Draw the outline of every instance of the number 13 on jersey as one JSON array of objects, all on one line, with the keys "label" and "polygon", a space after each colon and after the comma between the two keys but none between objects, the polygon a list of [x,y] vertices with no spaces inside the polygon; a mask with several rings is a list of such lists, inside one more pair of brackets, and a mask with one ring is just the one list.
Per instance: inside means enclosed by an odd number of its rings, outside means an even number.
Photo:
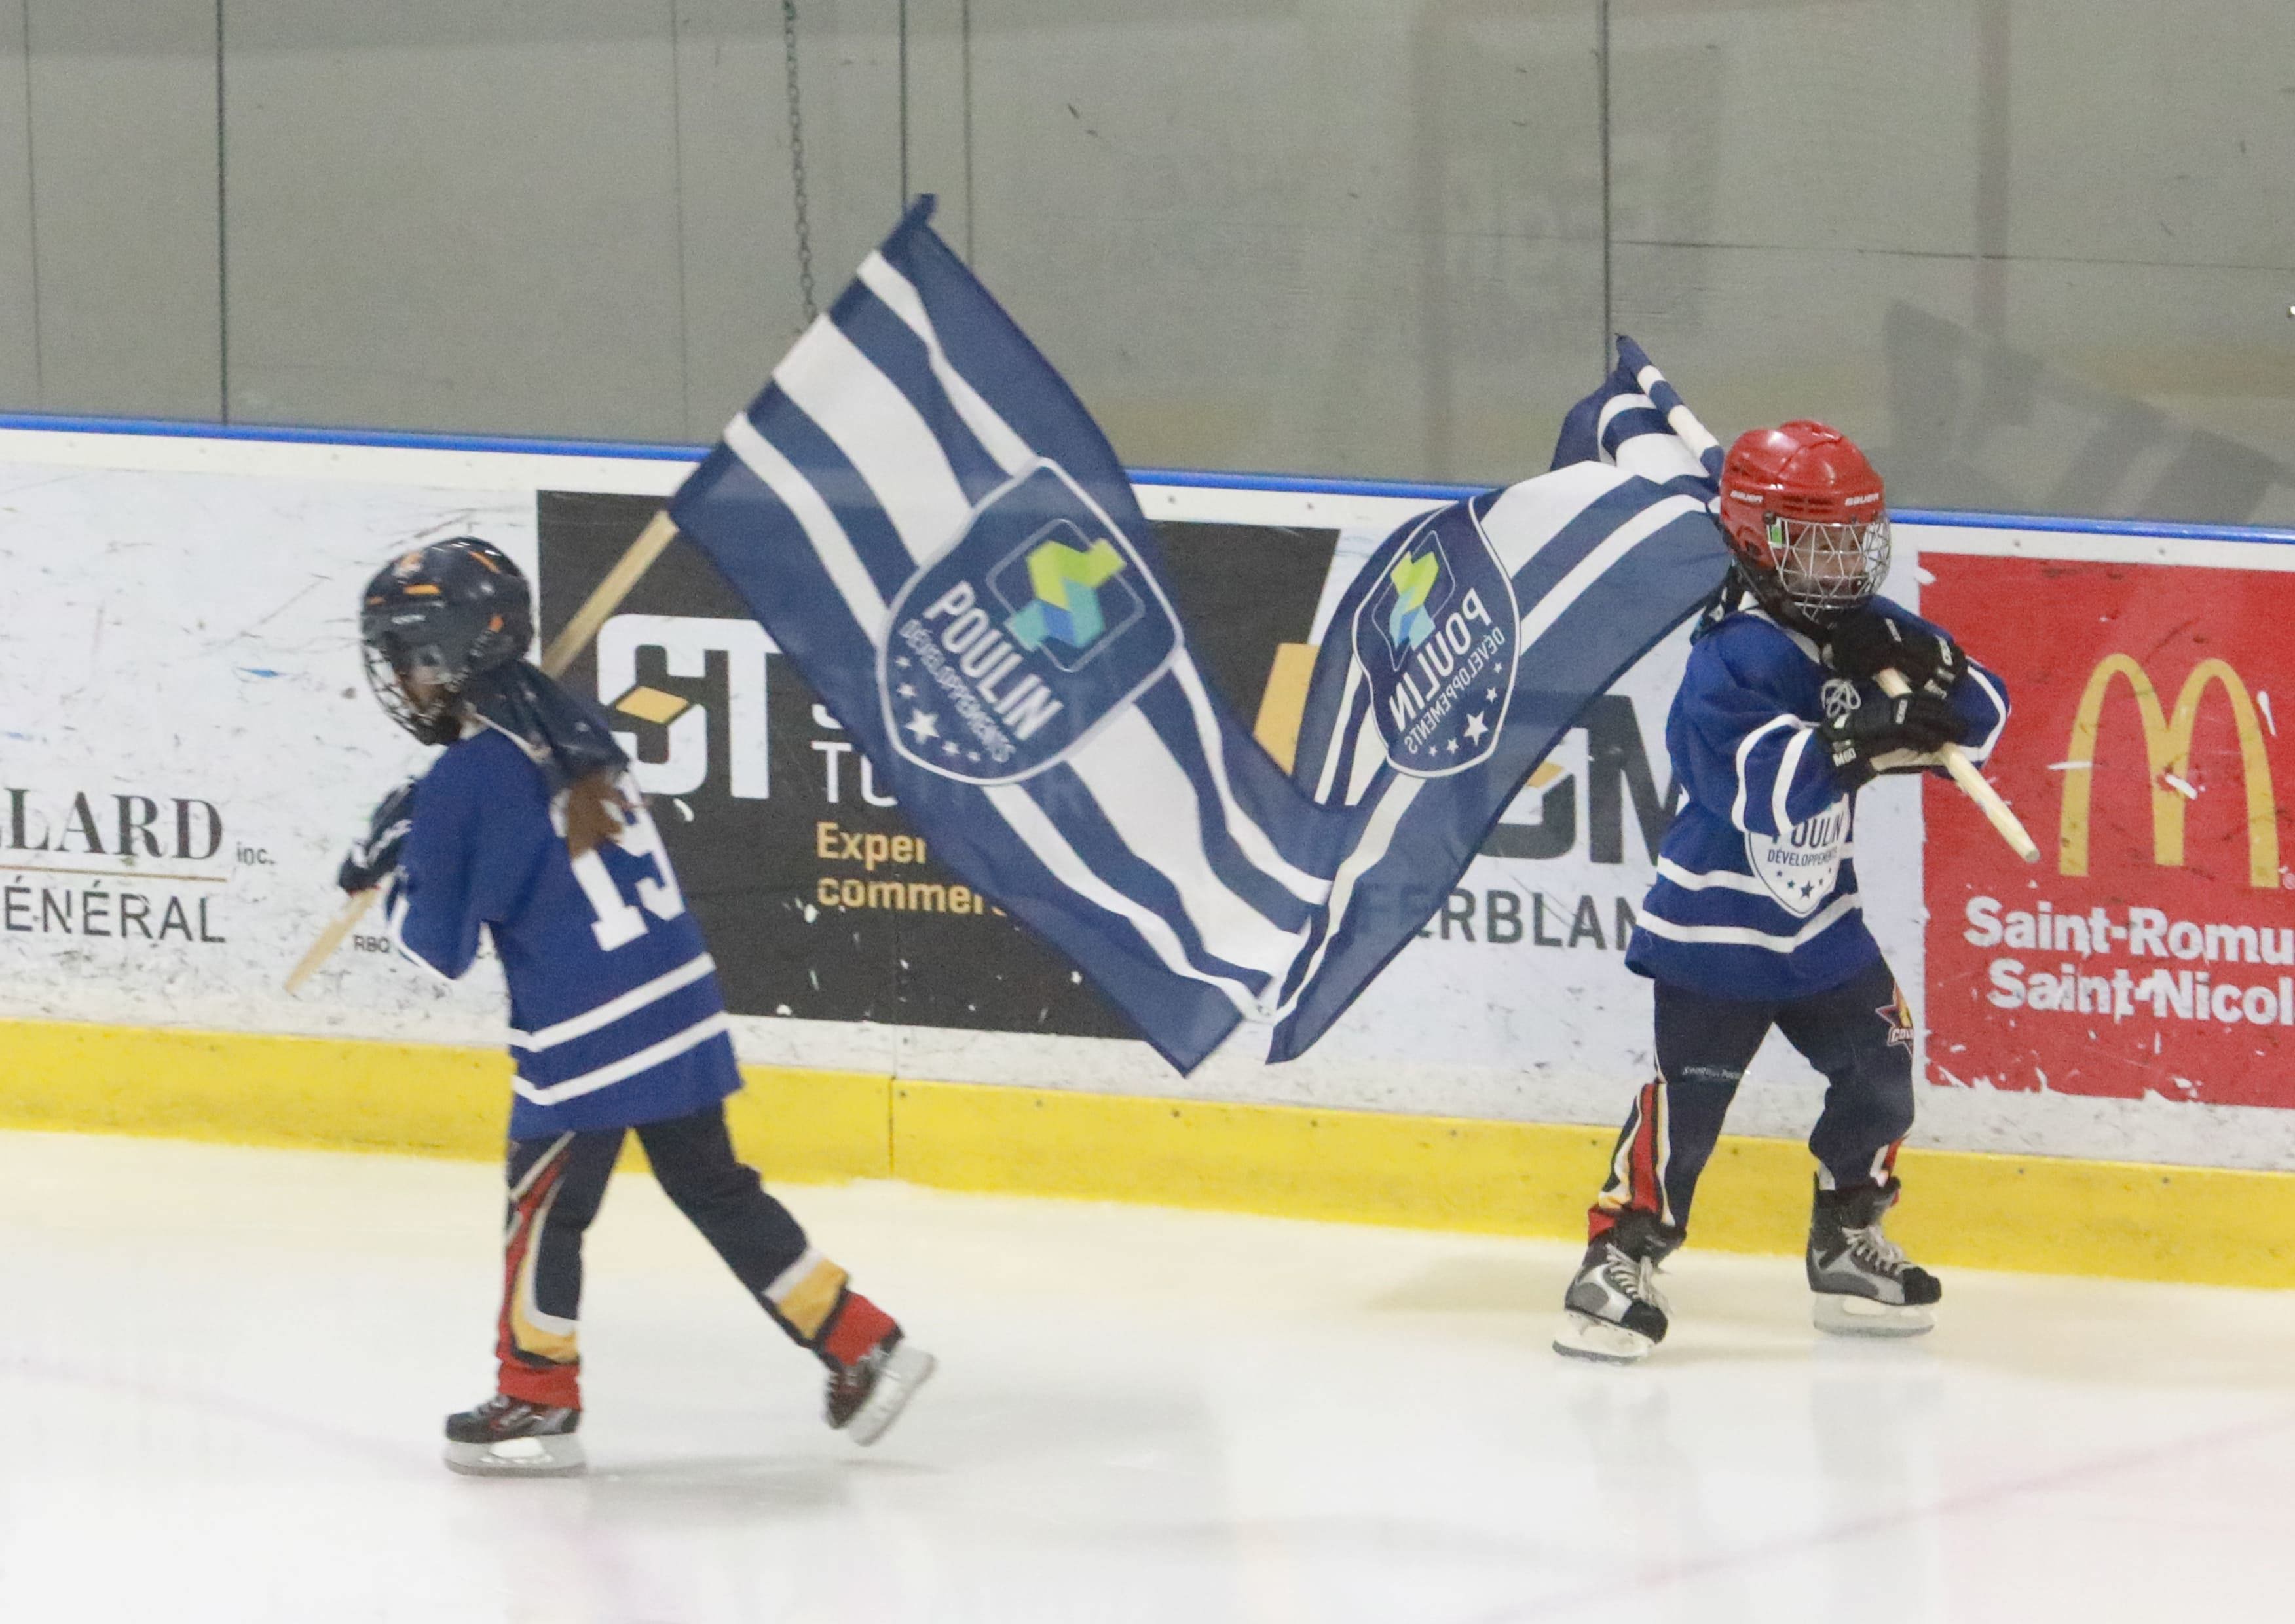
[{"label": "number 13 on jersey", "polygon": [[[600,949],[609,951],[640,939],[648,930],[647,914],[666,921],[685,912],[685,905],[657,827],[641,801],[633,795],[625,808],[625,829],[613,840],[571,861],[572,870],[595,915],[592,928]],[[629,901],[604,857],[608,846],[622,855],[650,864],[651,874],[639,872],[633,878],[636,902]],[[553,820],[562,822],[562,812],[553,809]],[[620,864],[625,875],[631,865]]]}]

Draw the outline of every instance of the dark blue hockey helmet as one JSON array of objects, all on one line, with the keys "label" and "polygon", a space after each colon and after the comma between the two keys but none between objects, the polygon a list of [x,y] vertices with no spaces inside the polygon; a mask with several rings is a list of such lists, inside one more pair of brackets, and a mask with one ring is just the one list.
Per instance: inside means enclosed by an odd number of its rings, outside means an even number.
[{"label": "dark blue hockey helmet", "polygon": [[388,715],[418,739],[428,744],[448,744],[461,735],[462,691],[473,676],[521,657],[534,639],[531,589],[523,574],[502,550],[478,537],[462,536],[435,543],[396,558],[374,576],[363,593],[360,626],[368,681]]}]

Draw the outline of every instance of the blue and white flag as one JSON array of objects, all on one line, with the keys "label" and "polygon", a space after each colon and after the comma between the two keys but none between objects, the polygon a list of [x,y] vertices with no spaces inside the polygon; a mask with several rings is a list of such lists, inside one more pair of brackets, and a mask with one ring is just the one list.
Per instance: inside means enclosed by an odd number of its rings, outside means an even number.
[{"label": "blue and white flag", "polygon": [[1278,1062],[1303,1054],[1437,910],[1523,782],[1594,699],[1709,597],[1726,570],[1727,549],[1708,507],[1717,494],[1722,452],[1635,343],[1621,337],[1613,377],[1567,415],[1548,474],[1454,503],[1403,524],[1368,559],[1337,606],[1311,680],[1294,771],[1298,785],[1323,807],[1352,814],[1327,907],[1295,971],[1269,1058]]},{"label": "blue and white flag", "polygon": [[930,199],[912,209],[680,491],[670,510],[871,758],[934,853],[1070,958],[1177,1068],[1190,1070],[1246,1017],[1278,1023],[1272,1059],[1302,1053],[1434,910],[1518,786],[1590,700],[1688,612],[1719,579],[1722,546],[1704,508],[1719,452],[1629,341],[1612,382],[1570,415],[1552,474],[1430,513],[1391,537],[1347,594],[1313,681],[1295,786],[1229,714],[1199,672],[1167,586],[1159,548],[1112,449],[1060,377],[929,227]]},{"label": "blue and white flag", "polygon": [[921,200],[774,371],[771,382],[678,494],[671,511],[885,774],[905,814],[942,860],[1068,956],[1180,1071],[1191,1069],[1246,1016],[1270,1017],[1322,913],[1346,816],[1310,804],[1229,714],[1199,672],[1168,591],[1157,542],[1110,446],[1060,377],[929,227],[930,199]]}]

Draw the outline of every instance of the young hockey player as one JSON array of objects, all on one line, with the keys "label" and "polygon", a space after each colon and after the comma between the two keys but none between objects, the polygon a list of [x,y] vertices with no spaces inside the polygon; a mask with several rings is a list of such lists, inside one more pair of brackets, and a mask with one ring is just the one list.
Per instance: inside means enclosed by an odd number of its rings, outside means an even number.
[{"label": "young hockey player", "polygon": [[[1891,1336],[1929,1330],[1942,1287],[1885,1237],[1882,1220],[1899,1195],[1894,1158],[1914,1119],[1911,1013],[1862,918],[1851,853],[1856,791],[1878,773],[1929,770],[1949,742],[1981,761],[1999,738],[2008,707],[2000,681],[1971,663],[1945,632],[1875,595],[1887,572],[1891,546],[1882,480],[1852,442],[1820,423],[1797,421],[1742,436],[1724,461],[1719,516],[1734,559],[1730,575],[1698,632],[1665,731],[1673,769],[1686,793],[1628,950],[1628,967],[1654,982],[1656,1075],[1640,1089],[1589,1217],[1590,1246],[1567,1292],[1558,1352],[1620,1363],[1639,1359],[1667,1334],[1667,1310],[1653,1275],[1686,1236],[1693,1196],[1743,1073],[1773,1025],[1826,1078],[1825,1099],[1809,1145],[1818,1164],[1806,1263],[1818,1328]],[[1896,670],[1914,690],[1891,699],[1874,679]]]},{"label": "young hockey player", "polygon": [[624,777],[627,763],[603,719],[521,657],[534,633],[529,587],[510,559],[486,542],[464,536],[409,552],[384,568],[366,588],[360,625],[370,681],[388,714],[420,740],[446,748],[425,775],[387,796],[339,876],[348,893],[385,884],[388,929],[407,956],[447,979],[463,975],[489,932],[508,985],[516,1073],[506,1166],[508,1200],[496,1395],[446,1420],[446,1464],[457,1472],[538,1476],[580,1470],[577,1326],[584,1233],[598,1210],[626,1131],[634,1130],[664,1189],[781,1328],[828,1367],[828,1422],[866,1445],[883,1434],[935,1365],[822,1254],[731,1147],[721,1101],[741,1086],[714,967],[652,822]]}]

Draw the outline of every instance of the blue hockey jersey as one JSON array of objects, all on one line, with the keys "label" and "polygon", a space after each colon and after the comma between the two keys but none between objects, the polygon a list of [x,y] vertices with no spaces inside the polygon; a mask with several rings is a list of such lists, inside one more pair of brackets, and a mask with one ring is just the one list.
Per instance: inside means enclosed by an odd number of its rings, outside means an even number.
[{"label": "blue hockey jersey", "polygon": [[[1807,997],[1844,983],[1881,957],[1862,915],[1853,861],[1854,794],[1842,789],[1817,730],[1831,712],[1881,697],[1850,683],[1823,665],[1817,645],[1755,608],[1732,612],[1697,640],[1667,721],[1666,745],[1685,800],[1662,845],[1657,872],[1628,948],[1627,964],[1638,973],[1720,1000],[1768,1000]],[[1967,754],[1981,762],[1997,743],[2009,710],[2004,684],[1972,661],[1949,698],[1967,723]],[[1893,603],[1875,600],[1874,608],[1914,625],[1928,624]]]},{"label": "blue hockey jersey", "polygon": [[569,856],[542,771],[508,733],[486,726],[449,747],[417,787],[412,821],[386,905],[390,935],[411,959],[450,980],[470,967],[486,928],[502,961],[510,999],[511,1052],[517,1065],[510,1137],[520,1139],[674,1118],[714,1104],[741,1086],[714,966],[650,819],[639,809],[623,836],[576,861]]}]

